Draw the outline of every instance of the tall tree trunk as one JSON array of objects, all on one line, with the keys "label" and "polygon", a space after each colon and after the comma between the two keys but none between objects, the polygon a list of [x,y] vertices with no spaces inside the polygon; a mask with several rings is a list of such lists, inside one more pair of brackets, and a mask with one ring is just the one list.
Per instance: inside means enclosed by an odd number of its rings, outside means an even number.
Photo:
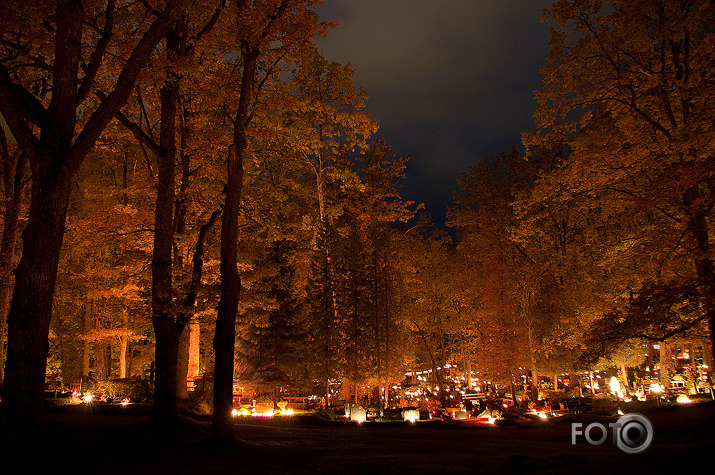
[{"label": "tall tree trunk", "polygon": [[127,310],[123,308],[122,312],[123,326],[127,333],[120,336],[120,344],[119,367],[119,378],[123,379],[128,377],[128,366],[129,334],[128,335],[129,327],[129,318]]},{"label": "tall tree trunk", "polygon": [[197,321],[189,324],[189,334],[190,332],[188,355],[188,378],[195,378],[199,376],[200,372],[200,323]]},{"label": "tall tree trunk", "polygon": [[532,372],[531,385],[532,383],[531,392],[531,400],[534,402],[538,401],[539,397],[539,385],[538,380],[539,376],[536,367],[535,363],[532,363]]},{"label": "tall tree trunk", "polygon": [[97,380],[106,380],[104,368],[105,357],[103,341],[98,338],[99,332],[101,329],[99,318],[99,312],[94,311],[93,314],[93,321],[95,337],[93,341],[94,342],[95,364],[94,372]]},{"label": "tall tree trunk", "polygon": [[208,221],[200,227],[196,242],[192,259],[192,267],[191,276],[183,303],[181,319],[188,327],[184,332],[180,341],[180,352],[177,378],[180,383],[178,393],[179,398],[188,398],[187,377],[197,377],[199,372],[200,328],[199,323],[193,320],[198,292],[201,286],[203,267],[204,246],[209,232],[216,222],[221,213],[221,209],[217,209],[211,215]]},{"label": "tall tree trunk", "polygon": [[85,309],[83,317],[83,334],[85,338],[83,340],[83,355],[82,376],[85,377],[89,376],[90,369],[91,349],[91,345],[90,341],[87,337],[91,331],[92,325],[91,326],[92,320],[91,314],[92,310],[92,300],[87,296],[85,305]]},{"label": "tall tree trunk", "polygon": [[16,247],[19,217],[24,187],[24,178],[27,161],[26,156],[19,149],[12,153],[8,149],[4,131],[0,131],[3,154],[4,204],[4,224],[2,238],[0,245],[0,388],[4,377],[5,356],[5,347],[7,339],[7,322],[6,318],[10,301],[10,292],[13,280],[12,270]]},{"label": "tall tree trunk", "polygon": [[672,370],[672,364],[671,351],[669,346],[665,340],[660,343],[660,368],[659,375],[660,383],[667,388],[671,387],[670,386],[670,381]]},{"label": "tall tree trunk", "polygon": [[70,191],[70,178],[49,169],[45,174],[33,173],[32,197],[28,222],[23,234],[23,253],[15,273],[15,284],[8,319],[8,342],[4,384],[2,390],[3,415],[7,433],[23,447],[40,437],[43,405],[46,361],[49,347],[48,338],[57,272],[65,225],[65,219]]},{"label": "tall tree trunk", "polygon": [[221,254],[220,258],[221,290],[214,340],[215,360],[214,385],[214,407],[212,433],[213,438],[225,438],[232,436],[231,423],[231,412],[233,404],[233,382],[236,321],[241,285],[241,280],[237,269],[238,237],[238,227],[243,179],[243,161],[248,149],[247,131],[249,116],[249,107],[252,100],[252,93],[259,51],[243,45],[242,51],[243,65],[239,103],[234,123],[234,141],[229,151],[226,193],[221,225]]},{"label": "tall tree trunk", "polygon": [[179,341],[183,328],[182,324],[175,317],[175,310],[173,302],[173,277],[172,272],[173,224],[175,156],[175,122],[179,92],[177,78],[168,70],[166,83],[161,91],[161,110],[160,153],[156,156],[158,166],[154,232],[154,244],[152,264],[152,318],[156,341],[155,349],[156,377],[152,420],[162,425],[170,424],[178,420],[177,372]]},{"label": "tall tree trunk", "polygon": [[628,397],[630,394],[629,384],[628,373],[626,365],[623,361],[621,364],[621,372],[624,383],[623,393],[625,397]]},{"label": "tall tree trunk", "polygon": [[124,379],[128,377],[127,372],[127,365],[128,343],[128,336],[123,334],[120,338],[119,368],[119,379]]}]

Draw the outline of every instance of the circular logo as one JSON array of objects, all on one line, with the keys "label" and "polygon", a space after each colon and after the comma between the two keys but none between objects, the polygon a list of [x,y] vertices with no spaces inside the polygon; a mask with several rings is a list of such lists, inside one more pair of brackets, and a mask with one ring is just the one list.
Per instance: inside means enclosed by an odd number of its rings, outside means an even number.
[{"label": "circular logo", "polygon": [[648,418],[640,414],[634,413],[624,415],[618,420],[614,436],[616,444],[621,451],[631,454],[641,453],[649,447],[653,439],[653,428],[651,423]]}]

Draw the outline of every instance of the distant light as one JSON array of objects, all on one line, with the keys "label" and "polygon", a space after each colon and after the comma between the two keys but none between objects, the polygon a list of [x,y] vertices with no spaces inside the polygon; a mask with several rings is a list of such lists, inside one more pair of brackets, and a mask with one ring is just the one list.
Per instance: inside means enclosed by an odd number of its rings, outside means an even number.
[{"label": "distant light", "polygon": [[407,410],[403,410],[403,419],[404,421],[408,421],[414,424],[418,419],[419,421],[419,410],[411,409]]},{"label": "distant light", "polygon": [[254,412],[252,415],[255,417],[273,417],[274,415],[274,410],[271,409],[263,412]]},{"label": "distant light", "polygon": [[693,402],[688,396],[684,394],[680,394],[677,398],[676,401],[677,403],[682,404],[689,404]]}]

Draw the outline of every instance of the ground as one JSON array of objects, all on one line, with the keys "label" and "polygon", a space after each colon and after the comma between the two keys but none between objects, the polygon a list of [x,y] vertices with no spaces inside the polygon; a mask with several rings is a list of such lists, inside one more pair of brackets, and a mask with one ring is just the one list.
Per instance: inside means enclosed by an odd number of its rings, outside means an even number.
[{"label": "ground", "polygon": [[446,423],[367,423],[360,425],[344,422],[332,422],[310,417],[264,419],[247,417],[236,419],[236,442],[217,445],[209,440],[210,422],[185,418],[181,425],[172,431],[157,431],[149,424],[147,408],[129,406],[125,408],[96,406],[56,409],[46,414],[44,443],[38,454],[25,461],[27,468],[38,469],[45,473],[101,474],[203,474],[254,473],[600,473],[678,473],[712,464],[712,451],[715,447],[715,401],[685,407],[638,407],[638,411],[650,419],[654,427],[653,443],[645,452],[635,455],[624,453],[613,444],[610,437],[602,445],[592,446],[581,437],[574,446],[571,442],[571,423],[614,422],[617,418],[589,414],[566,416],[547,422],[519,418],[518,425],[498,426]]}]

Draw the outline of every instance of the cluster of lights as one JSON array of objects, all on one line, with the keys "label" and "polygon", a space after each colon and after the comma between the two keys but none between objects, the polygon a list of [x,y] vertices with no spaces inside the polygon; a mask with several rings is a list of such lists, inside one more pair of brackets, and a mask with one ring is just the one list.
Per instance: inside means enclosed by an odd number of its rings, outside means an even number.
[{"label": "cluster of lights", "polygon": [[279,410],[269,409],[257,411],[250,409],[246,407],[237,408],[233,408],[231,412],[232,417],[244,416],[261,417],[269,418],[277,415],[284,416],[291,416],[295,414],[295,411],[291,408],[286,407],[287,404],[282,404],[283,400],[279,405]]}]

